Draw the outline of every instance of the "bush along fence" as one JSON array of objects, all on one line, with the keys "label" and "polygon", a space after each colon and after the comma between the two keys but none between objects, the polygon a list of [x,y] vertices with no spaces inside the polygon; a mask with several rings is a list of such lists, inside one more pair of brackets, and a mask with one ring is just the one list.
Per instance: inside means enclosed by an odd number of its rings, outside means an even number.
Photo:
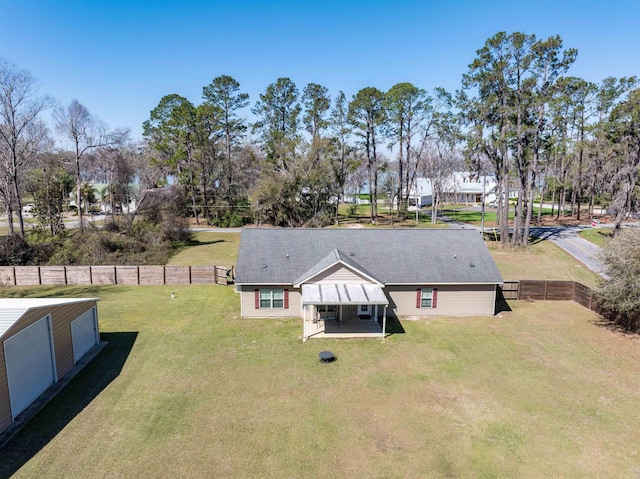
[{"label": "bush along fence", "polygon": [[62,285],[175,285],[198,284],[229,284],[235,275],[235,269],[216,266],[0,266],[0,284],[7,286]]},{"label": "bush along fence", "polygon": [[598,304],[595,292],[590,288],[578,282],[572,281],[520,280],[522,281],[505,281],[501,289],[504,300],[568,300],[573,301],[594,312],[628,331],[640,332],[640,312],[631,315],[605,309]]}]

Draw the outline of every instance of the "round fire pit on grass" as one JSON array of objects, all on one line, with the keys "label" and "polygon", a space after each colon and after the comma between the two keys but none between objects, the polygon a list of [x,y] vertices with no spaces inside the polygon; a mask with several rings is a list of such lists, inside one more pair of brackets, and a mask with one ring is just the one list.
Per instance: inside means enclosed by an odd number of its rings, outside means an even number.
[{"label": "round fire pit on grass", "polygon": [[321,363],[330,363],[336,360],[337,359],[332,351],[321,351],[318,355]]}]

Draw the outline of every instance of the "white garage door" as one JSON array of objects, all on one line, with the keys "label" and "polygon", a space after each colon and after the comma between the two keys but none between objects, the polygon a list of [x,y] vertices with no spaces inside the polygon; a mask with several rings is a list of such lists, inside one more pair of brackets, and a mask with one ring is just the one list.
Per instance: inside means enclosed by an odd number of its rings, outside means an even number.
[{"label": "white garage door", "polygon": [[13,419],[27,407],[47,389],[56,379],[52,339],[50,332],[50,316],[46,316],[4,341],[4,348],[6,368],[12,415]]},{"label": "white garage door", "polygon": [[74,363],[76,363],[92,348],[99,342],[99,336],[97,324],[97,320],[95,312],[95,308],[92,308],[71,322],[71,327],[74,359]]}]

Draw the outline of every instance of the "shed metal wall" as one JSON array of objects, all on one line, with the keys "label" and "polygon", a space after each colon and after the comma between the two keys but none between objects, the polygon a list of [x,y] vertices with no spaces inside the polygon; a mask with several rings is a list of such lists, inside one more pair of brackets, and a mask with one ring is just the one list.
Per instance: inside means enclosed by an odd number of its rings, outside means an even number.
[{"label": "shed metal wall", "polygon": [[[34,308],[28,311],[5,333],[4,338],[8,338],[50,313],[51,318],[57,377],[62,378],[74,365],[73,349],[70,322],[97,304],[94,300],[76,303]],[[3,342],[0,340],[0,432],[7,428],[12,421]]]}]

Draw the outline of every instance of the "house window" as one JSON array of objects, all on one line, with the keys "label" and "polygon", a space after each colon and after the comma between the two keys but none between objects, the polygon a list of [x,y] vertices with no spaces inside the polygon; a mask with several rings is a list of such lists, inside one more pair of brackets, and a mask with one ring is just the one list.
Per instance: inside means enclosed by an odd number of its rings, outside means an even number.
[{"label": "house window", "polygon": [[360,306],[360,311],[363,313],[367,313],[369,310],[369,305],[367,304],[365,304]]},{"label": "house window", "polygon": [[421,290],[421,307],[424,308],[432,308],[433,290],[434,289],[425,289],[427,288]]},{"label": "house window", "polygon": [[417,290],[416,308],[437,308],[437,289],[431,288],[423,288]]},{"label": "house window", "polygon": [[261,289],[259,293],[259,309],[271,309],[284,308],[284,298],[284,289]]}]

